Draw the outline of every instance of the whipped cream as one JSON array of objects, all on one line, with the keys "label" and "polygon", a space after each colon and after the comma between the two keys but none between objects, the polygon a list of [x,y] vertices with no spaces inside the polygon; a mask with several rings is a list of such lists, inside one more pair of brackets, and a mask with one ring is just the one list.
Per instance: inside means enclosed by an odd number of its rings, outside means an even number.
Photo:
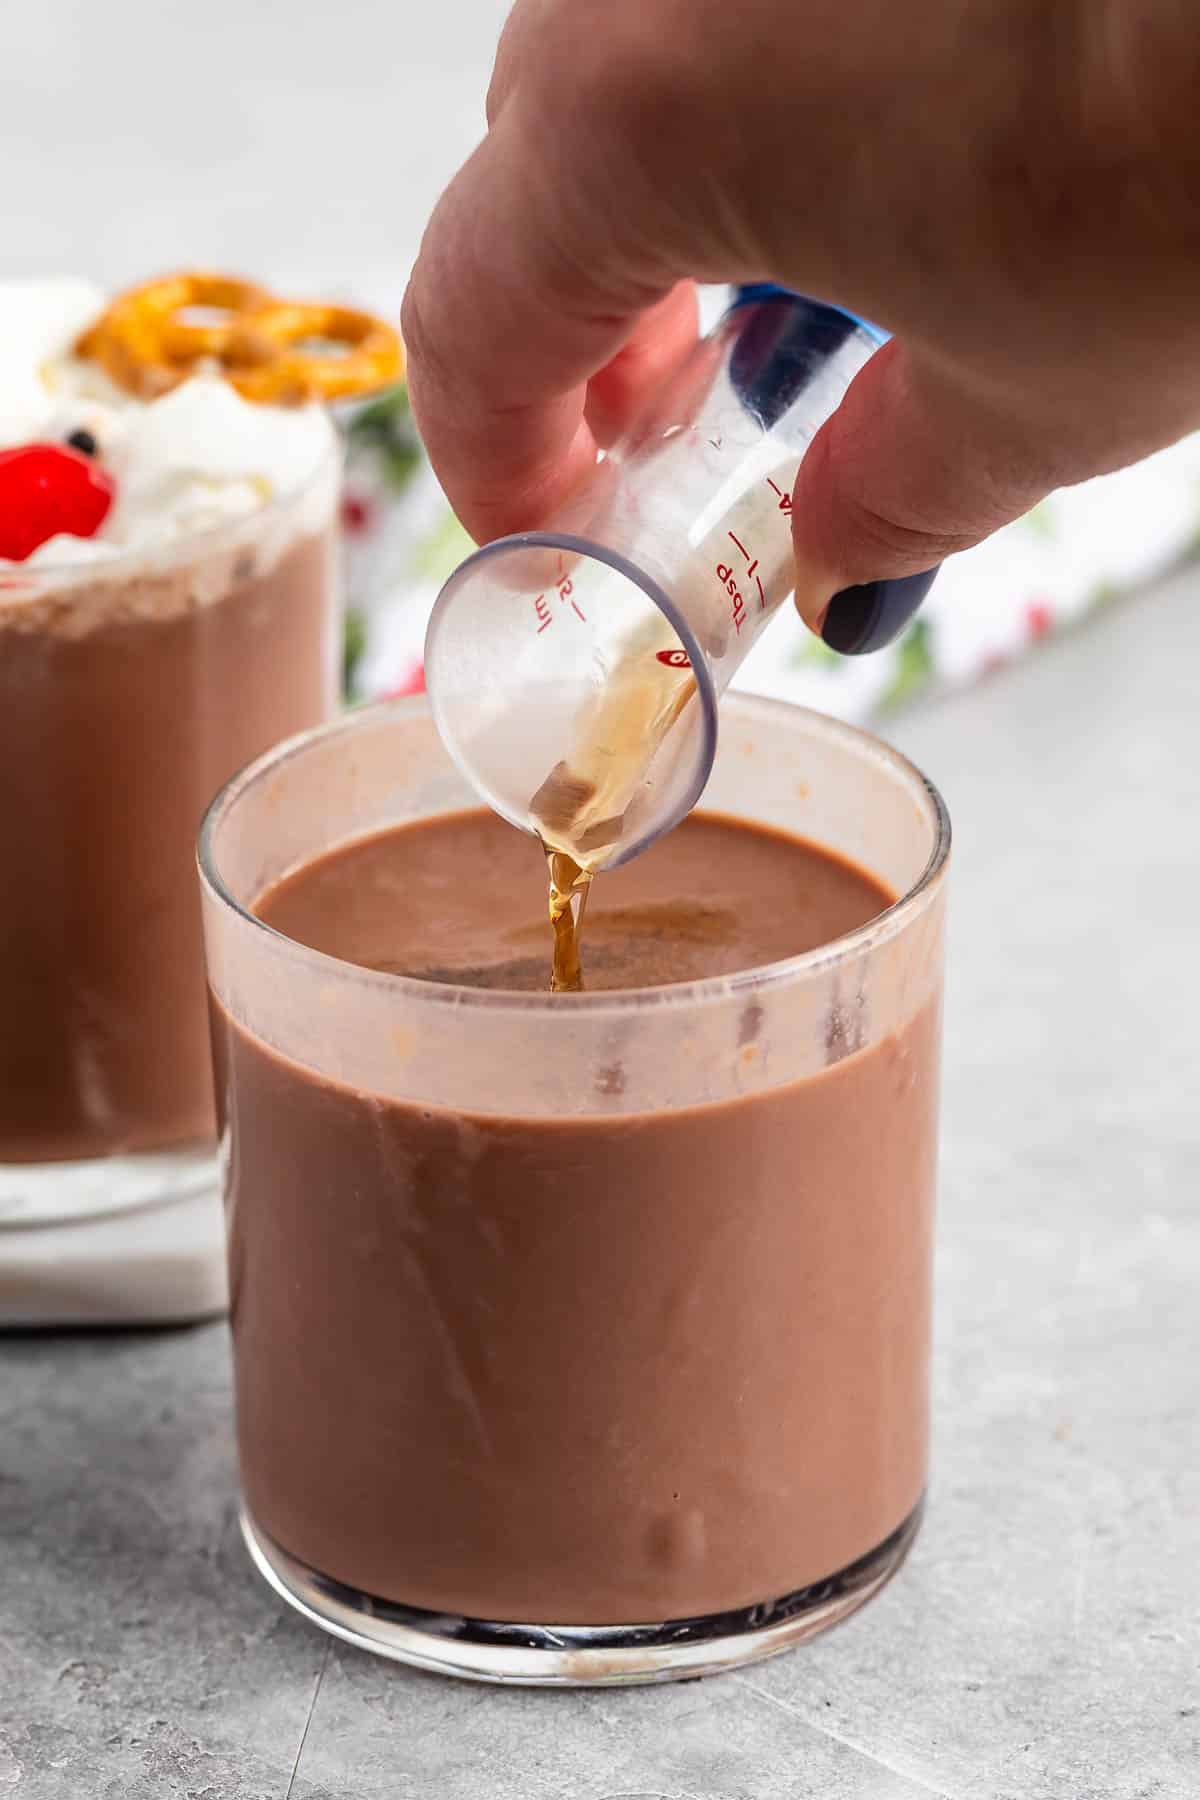
[{"label": "whipped cream", "polygon": [[[248,403],[217,374],[191,377],[161,398],[145,403],[117,387],[98,367],[72,354],[79,335],[104,309],[105,295],[87,282],[69,280],[0,282],[0,450],[34,442],[64,442],[73,431],[85,429],[96,439],[99,459],[114,476],[117,498],[95,537],[84,539],[60,535],[41,545],[24,563],[5,567],[75,569],[136,551],[152,552],[179,539],[254,515],[276,499],[297,493],[331,458],[337,432],[322,407],[279,408]],[[329,484],[321,482],[323,513],[329,511]]]}]

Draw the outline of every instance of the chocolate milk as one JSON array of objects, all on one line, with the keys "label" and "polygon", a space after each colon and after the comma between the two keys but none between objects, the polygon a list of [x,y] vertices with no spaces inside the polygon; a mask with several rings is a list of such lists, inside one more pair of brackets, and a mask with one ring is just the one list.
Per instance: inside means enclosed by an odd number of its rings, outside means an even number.
[{"label": "chocolate milk", "polygon": [[[525,1118],[445,1110],[352,1090],[300,1067],[215,1009],[216,1066],[229,1136],[228,1197],[239,1442],[246,1504],[259,1530],[313,1570],[361,1592],[432,1612],[479,1619],[589,1624],[676,1620],[767,1603],[835,1575],[883,1544],[918,1507],[926,1475],[930,1240],[934,1179],[938,1020],[929,1004],[899,1033],[858,1052],[831,1039],[828,1066],[815,1076],[716,1103],[650,1113]],[[260,917],[287,935],[364,966],[477,986],[545,988],[548,963],[544,866],[529,842],[486,814],[467,814],[388,832],[312,863],[259,900]],[[736,972],[820,945],[876,915],[892,898],[868,875],[800,841],[703,815],[691,818],[637,861],[594,883],[587,928],[589,985],[612,989]],[[554,1056],[553,1014],[546,1019],[545,1055]]]},{"label": "chocolate milk", "polygon": [[0,587],[0,761],[4,774],[0,827],[7,874],[0,886],[0,986],[6,1018],[0,1041],[0,1163],[71,1159],[184,1144],[210,1138],[214,1126],[194,842],[203,811],[219,785],[279,738],[327,718],[334,702],[334,615],[331,529],[307,530],[267,557],[249,526],[234,546],[178,553],[161,572],[118,573],[127,565],[98,563],[59,585],[13,570]]}]

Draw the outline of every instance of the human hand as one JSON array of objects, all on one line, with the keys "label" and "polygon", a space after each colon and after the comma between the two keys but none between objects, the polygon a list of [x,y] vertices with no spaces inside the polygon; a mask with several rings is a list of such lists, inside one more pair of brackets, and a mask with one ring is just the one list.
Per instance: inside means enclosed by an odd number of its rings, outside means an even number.
[{"label": "human hand", "polygon": [[915,0],[903,7],[848,0],[605,0],[519,0],[502,37],[488,102],[489,134],[434,210],[404,307],[413,406],[432,459],[462,520],[480,540],[545,523],[582,481],[651,383],[695,339],[694,281],[774,280],[876,319],[897,334],[861,373],[805,457],[792,500],[798,603],[807,622],[841,650],[872,650],[896,635],[925,589],[909,579],[1024,512],[1050,489],[1126,464],[1200,425],[1200,143],[1193,125],[1200,47],[1187,0]]}]

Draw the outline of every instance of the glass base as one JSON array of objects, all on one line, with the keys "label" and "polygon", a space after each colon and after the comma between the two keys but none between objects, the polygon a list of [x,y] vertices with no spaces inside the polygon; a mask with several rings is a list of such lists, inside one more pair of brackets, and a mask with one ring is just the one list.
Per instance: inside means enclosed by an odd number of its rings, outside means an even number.
[{"label": "glass base", "polygon": [[63,1162],[0,1163],[0,1227],[27,1228],[90,1221],[158,1204],[189,1199],[214,1187],[217,1181],[216,1155],[212,1144]]},{"label": "glass base", "polygon": [[0,1329],[180,1324],[214,1316],[227,1306],[225,1239],[217,1156],[211,1148],[58,1164],[0,1165]]},{"label": "glass base", "polygon": [[657,1623],[590,1627],[495,1623],[430,1612],[375,1598],[309,1569],[260,1532],[244,1508],[240,1516],[243,1534],[255,1566],[274,1590],[307,1619],[357,1647],[426,1670],[502,1684],[576,1687],[642,1683],[695,1678],[771,1657],[841,1622],[872,1598],[899,1569],[919,1529],[924,1501],[879,1546],[841,1571],[781,1598],[736,1611]]}]

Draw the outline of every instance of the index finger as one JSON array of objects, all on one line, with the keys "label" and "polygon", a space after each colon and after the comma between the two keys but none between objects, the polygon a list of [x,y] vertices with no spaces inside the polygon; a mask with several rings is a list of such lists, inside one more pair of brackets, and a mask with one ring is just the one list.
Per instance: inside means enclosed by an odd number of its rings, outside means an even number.
[{"label": "index finger", "polygon": [[[438,475],[463,523],[479,541],[545,523],[583,483],[595,463],[597,442],[585,415],[588,380],[627,348],[644,316],[668,296],[676,280],[666,268],[647,268],[621,249],[582,157],[575,162],[559,137],[549,149],[516,95],[502,109],[492,130],[442,197],[429,223],[404,304],[402,323],[408,358],[410,392],[416,421]],[[681,312],[670,326],[685,341],[689,328]]]}]

